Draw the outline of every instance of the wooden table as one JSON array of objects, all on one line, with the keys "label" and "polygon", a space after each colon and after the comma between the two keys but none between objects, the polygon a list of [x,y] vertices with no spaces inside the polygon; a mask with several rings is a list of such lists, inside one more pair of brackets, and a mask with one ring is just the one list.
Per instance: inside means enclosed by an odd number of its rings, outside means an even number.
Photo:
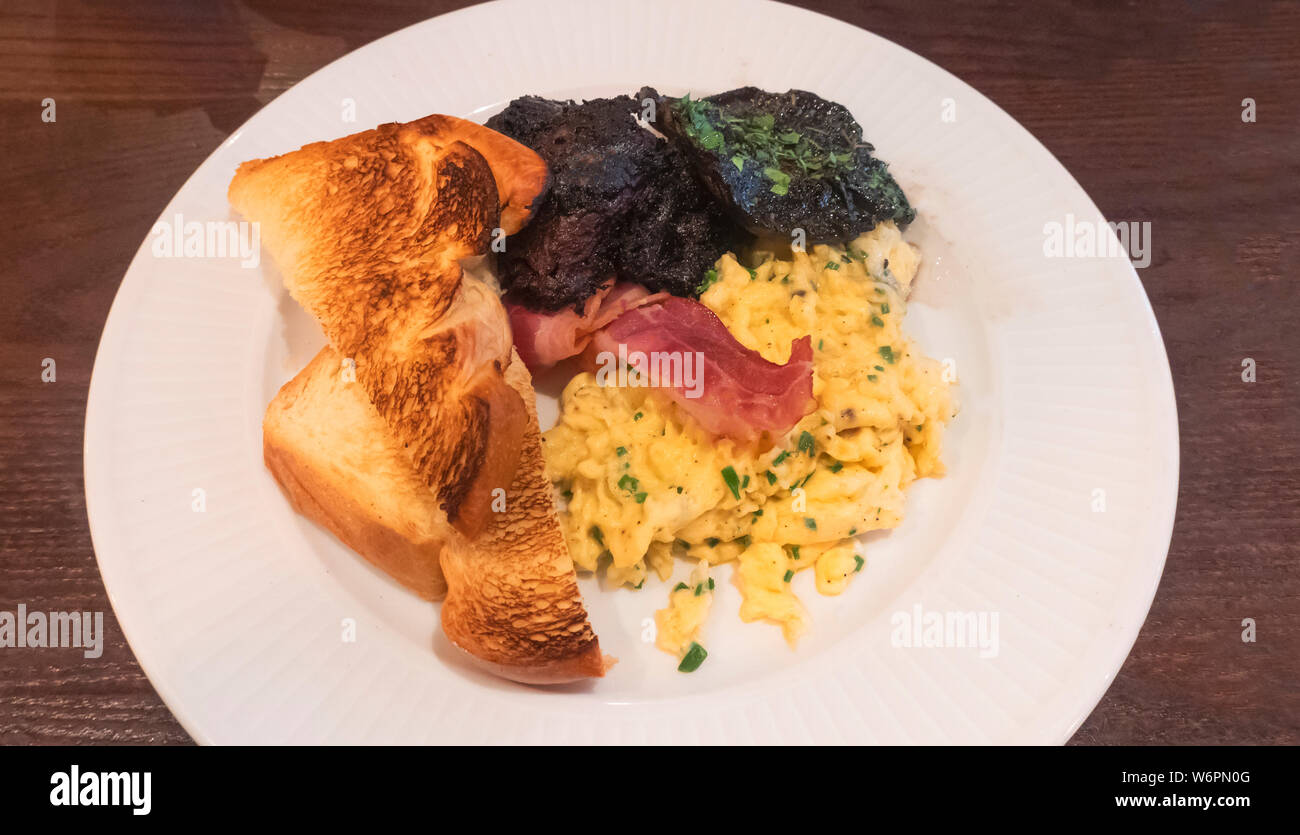
[{"label": "wooden table", "polygon": [[[1183,453],[1179,509],[1165,574],[1146,625],[1112,687],[1074,739],[1082,743],[1296,743],[1300,738],[1300,296],[1296,288],[1300,226],[1300,3],[954,3],[818,1],[806,5],[874,31],[942,65],[993,99],[1056,154],[1110,219],[1152,222],[1153,260],[1140,274],[1162,329],[1175,378]],[[5,209],[0,229],[0,611],[24,601],[48,610],[104,610],[109,637],[103,657],[92,662],[63,650],[0,650],[0,743],[184,743],[190,741],[142,673],[116,627],[92,551],[83,501],[82,436],[87,387],[102,325],[126,266],[165,204],[199,163],[246,118],[311,71],[384,34],[463,4],[455,2],[237,2],[6,2],[0,13],[0,191]],[[57,382],[41,382],[42,361],[57,361]],[[55,98],[57,122],[42,122],[42,100]],[[1244,618],[1256,619],[1257,642],[1241,641]],[[1257,380],[1242,382],[1242,359],[1255,360]],[[1256,100],[1257,121],[1242,121],[1244,98]]]}]

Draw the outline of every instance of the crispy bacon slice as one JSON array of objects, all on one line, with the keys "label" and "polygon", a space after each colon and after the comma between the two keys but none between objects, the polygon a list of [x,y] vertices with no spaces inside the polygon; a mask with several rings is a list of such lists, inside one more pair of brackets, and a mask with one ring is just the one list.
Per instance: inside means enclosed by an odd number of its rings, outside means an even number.
[{"label": "crispy bacon slice", "polygon": [[[812,352],[810,335],[792,342],[790,358],[784,365],[775,364],[740,344],[716,315],[700,302],[671,296],[661,302],[644,304],[622,315],[595,335],[587,355],[599,364],[598,352],[609,352],[614,357],[625,357],[627,362],[712,433],[743,441],[757,440],[765,431],[774,439],[783,435],[815,407],[812,386]],[[663,368],[676,369],[676,373],[663,374]]]},{"label": "crispy bacon slice", "polygon": [[531,372],[538,373],[566,358],[578,355],[585,349],[594,333],[628,311],[642,305],[656,302],[668,297],[667,293],[652,294],[639,284],[624,282],[608,282],[586,300],[582,315],[569,307],[552,313],[533,311],[512,302],[506,303],[517,351]]}]

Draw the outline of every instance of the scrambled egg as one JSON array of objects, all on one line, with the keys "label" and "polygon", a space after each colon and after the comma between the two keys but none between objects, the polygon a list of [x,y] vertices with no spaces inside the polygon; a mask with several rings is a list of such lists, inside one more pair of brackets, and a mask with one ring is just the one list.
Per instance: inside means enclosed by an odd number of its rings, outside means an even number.
[{"label": "scrambled egg", "polygon": [[603,564],[608,580],[641,589],[648,571],[667,580],[678,557],[698,563],[691,583],[670,592],[669,606],[657,613],[657,646],[680,657],[697,641],[713,597],[707,566],[738,560],[734,578],[743,596],[740,618],[778,623],[791,646],[809,627],[809,615],[791,587],[795,574],[812,567],[818,592],[838,595],[865,563],[854,537],[867,531],[896,527],[903,518],[904,490],[916,478],[943,475],[940,443],[954,408],[942,365],[921,355],[901,330],[905,295],[920,262],[915,250],[888,221],[843,249],[820,245],[781,261],[768,254],[751,270],[729,254],[717,261],[715,279],[699,300],[716,313],[739,342],[773,362],[786,363],[794,339],[811,333],[814,351],[813,390],[818,406],[781,439],[743,443],[711,435],[672,402],[651,388],[602,386],[589,373],[578,374],[563,391],[559,421],[543,436],[548,474],[568,501],[561,518],[574,560],[581,569],[595,571]]}]

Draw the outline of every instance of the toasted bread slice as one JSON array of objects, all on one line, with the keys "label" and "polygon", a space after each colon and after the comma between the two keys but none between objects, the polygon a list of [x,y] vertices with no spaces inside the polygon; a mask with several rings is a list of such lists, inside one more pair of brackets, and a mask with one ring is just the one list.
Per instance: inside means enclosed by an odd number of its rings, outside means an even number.
[{"label": "toasted bread slice", "polygon": [[520,463],[514,480],[503,497],[505,511],[494,513],[483,533],[471,543],[460,537],[448,542],[440,558],[448,589],[440,617],[445,635],[481,666],[503,677],[527,683],[554,684],[601,676],[616,660],[602,654],[583,605],[573,563],[555,510],[554,491],[546,475],[531,375],[516,352],[505,379],[522,396],[528,415]]},{"label": "toasted bread slice", "polygon": [[283,386],[267,408],[263,422],[263,459],[297,511],[328,529],[344,543],[418,595],[429,600],[441,599],[447,590],[438,558],[451,529],[433,494],[415,472],[408,459],[337,353],[327,346],[297,376]]},{"label": "toasted bread slice", "polygon": [[[485,253],[496,229],[522,224],[545,185],[545,165],[535,153],[480,126],[447,116],[433,116],[406,124],[391,124],[333,141],[315,143],[279,157],[242,163],[228,188],[231,205],[259,226],[261,240],[279,267],[291,295],[319,319],[334,349],[354,362],[357,380],[454,526],[472,536],[485,526],[492,489],[511,484],[527,417],[522,401],[503,379],[511,348],[506,314],[495,293],[464,279],[460,259]],[[499,172],[466,139],[478,141],[499,163]]]},{"label": "toasted bread slice", "polygon": [[522,458],[513,481],[501,496],[505,510],[492,515],[483,533],[472,541],[456,533],[357,382],[349,382],[341,355],[328,346],[296,377],[284,386],[268,407],[264,422],[264,460],[299,512],[327,528],[364,557],[427,600],[446,596],[442,611],[444,633],[479,664],[504,677],[528,683],[560,683],[604,674],[606,663],[585,612],[567,548],[555,514],[552,489],[545,476],[531,378],[516,354],[504,377],[528,408]]}]

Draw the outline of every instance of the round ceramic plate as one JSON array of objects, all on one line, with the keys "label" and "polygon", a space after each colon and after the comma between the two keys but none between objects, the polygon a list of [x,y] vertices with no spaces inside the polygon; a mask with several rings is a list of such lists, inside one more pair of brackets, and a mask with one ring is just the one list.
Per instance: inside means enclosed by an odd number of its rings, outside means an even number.
[{"label": "round ceramic plate", "polygon": [[[1013,119],[955,77],[892,43],[826,17],[774,3],[631,2],[493,2],[423,22],[355,51],[299,83],[248,121],[199,168],[167,207],[125,276],[103,334],[90,390],[84,447],[87,503],[97,556],[116,615],[142,667],[186,729],[200,742],[560,743],[859,742],[1059,743],[1067,739],[1106,690],[1138,633],[1157,585],[1170,538],[1177,486],[1178,442],[1171,378],[1157,326],[1134,270],[1125,258],[1056,257],[1044,247],[1048,224],[1096,224],[1099,211],[1061,165]],[[317,325],[288,298],[270,264],[208,248],[188,255],[183,241],[210,222],[235,221],[224,195],[237,163],[434,111],[483,120],[519,94],[577,98],[633,92],[646,83],[667,94],[708,94],[746,85],[810,90],[850,107],[921,213],[907,233],[925,258],[905,325],[928,355],[953,361],[962,409],[946,438],[947,477],[914,485],[902,527],[866,539],[867,567],[839,598],[820,597],[802,573],[794,585],[815,619],[811,634],[792,652],[772,625],[739,622],[739,594],[724,574],[707,633],[709,662],[689,676],[646,641],[645,622],[667,597],[656,580],[637,592],[580,584],[603,649],[621,660],[604,680],[547,690],[501,681],[467,666],[439,633],[436,608],[405,592],[317,526],[295,514],[262,463],[260,422],[267,403],[323,343]],[[554,401],[542,398],[543,423],[554,419]]]}]

